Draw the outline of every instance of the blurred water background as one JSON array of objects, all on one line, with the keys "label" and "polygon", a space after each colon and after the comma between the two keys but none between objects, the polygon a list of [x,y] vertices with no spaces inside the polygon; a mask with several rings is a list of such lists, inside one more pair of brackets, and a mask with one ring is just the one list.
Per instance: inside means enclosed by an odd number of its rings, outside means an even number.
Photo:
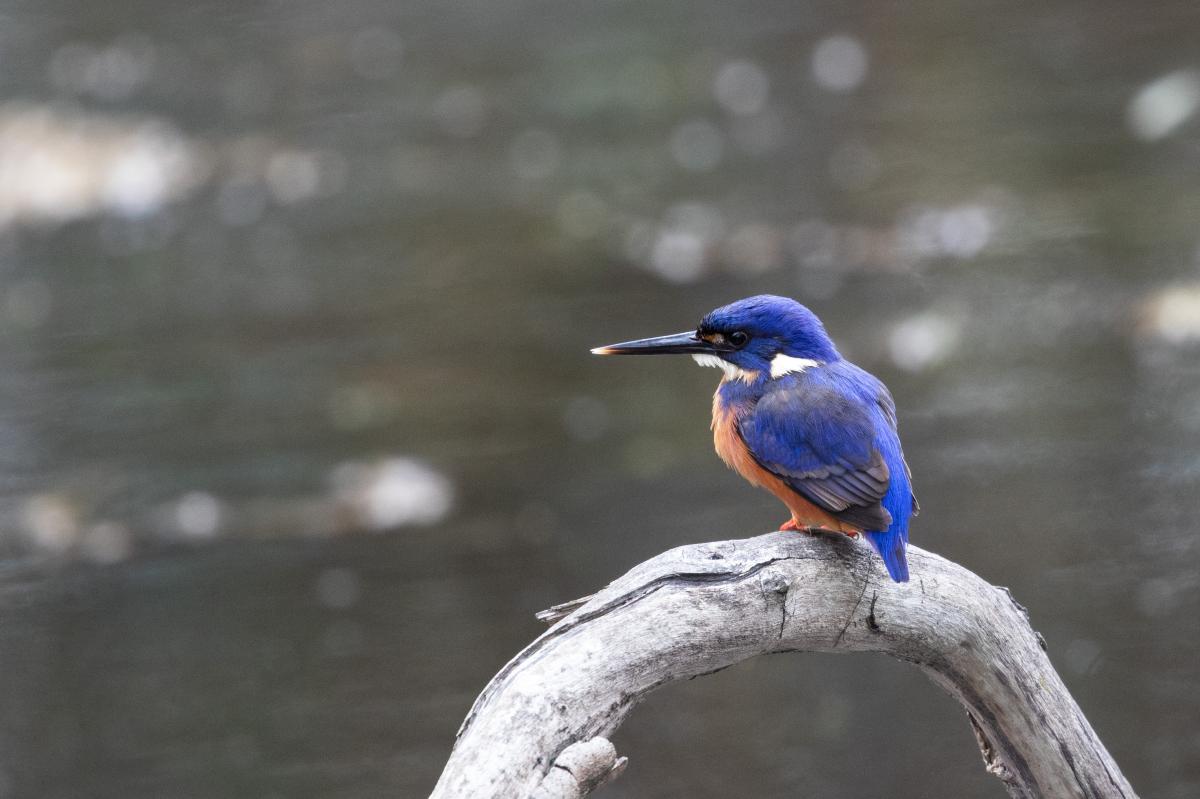
[{"label": "blurred water background", "polygon": [[[1200,796],[1200,11],[1190,2],[507,2],[6,2],[0,8],[0,797],[420,797],[431,789],[469,702],[504,661],[539,632],[534,611],[595,589],[636,563],[673,545],[765,533],[785,517],[773,499],[744,485],[713,456],[706,424],[716,374],[682,361],[599,361],[586,354],[596,344],[690,328],[709,307],[764,290],[795,296],[821,314],[845,353],[892,386],[922,509],[913,540],[1011,588],[1029,609],[1067,683],[1143,798]],[[771,657],[654,694],[615,738],[632,765],[610,797],[999,797],[960,710],[913,669],[883,658]]]}]

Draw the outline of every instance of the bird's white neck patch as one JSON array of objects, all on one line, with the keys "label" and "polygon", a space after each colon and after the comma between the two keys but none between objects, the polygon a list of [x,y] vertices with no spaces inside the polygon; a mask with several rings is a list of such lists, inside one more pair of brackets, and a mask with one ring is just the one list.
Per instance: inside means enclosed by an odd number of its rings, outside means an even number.
[{"label": "bird's white neck patch", "polygon": [[790,373],[802,373],[810,368],[821,366],[822,362],[811,359],[794,357],[781,354],[776,354],[771,361],[770,373],[772,378],[777,378]]},{"label": "bird's white neck patch", "polygon": [[716,355],[704,353],[699,353],[691,355],[695,362],[701,366],[719,368],[723,370],[727,380],[739,379],[749,383],[756,379],[758,373],[745,370],[723,359]]}]

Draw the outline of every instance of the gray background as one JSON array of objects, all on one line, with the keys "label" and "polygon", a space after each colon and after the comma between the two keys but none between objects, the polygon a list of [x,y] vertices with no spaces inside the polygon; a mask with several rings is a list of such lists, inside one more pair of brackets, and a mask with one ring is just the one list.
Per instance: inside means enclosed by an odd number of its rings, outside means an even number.
[{"label": "gray background", "polygon": [[[922,509],[912,539],[1010,588],[1029,610],[1067,684],[1143,798],[1200,794],[1200,552],[1195,525],[1200,503],[1200,121],[1200,12],[1186,2],[288,2],[7,2],[0,3],[0,688],[0,797],[421,797],[432,787],[468,705],[490,675],[539,630],[533,611],[595,589],[639,561],[679,543],[754,535],[778,525],[785,510],[728,473],[712,453],[707,414],[717,374],[681,360],[600,361],[586,354],[596,344],[690,328],[712,306],[764,290],[798,297],[819,313],[846,354],[890,384]],[[632,767],[606,796],[1000,797],[957,706],[910,667],[882,658],[788,655],[763,659],[656,693],[616,736]]]}]

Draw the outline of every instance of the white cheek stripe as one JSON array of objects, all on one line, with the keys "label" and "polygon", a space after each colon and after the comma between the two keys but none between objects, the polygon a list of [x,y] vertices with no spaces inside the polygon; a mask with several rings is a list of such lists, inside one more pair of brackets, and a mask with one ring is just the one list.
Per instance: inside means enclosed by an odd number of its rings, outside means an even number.
[{"label": "white cheek stripe", "polygon": [[695,362],[701,366],[719,368],[723,370],[727,379],[731,380],[733,379],[752,380],[755,373],[746,371],[716,355],[704,353],[692,354],[692,356]]},{"label": "white cheek stripe", "polygon": [[794,357],[781,354],[776,354],[771,362],[770,374],[772,378],[778,378],[789,373],[802,373],[810,368],[821,366],[822,362],[811,359]]}]

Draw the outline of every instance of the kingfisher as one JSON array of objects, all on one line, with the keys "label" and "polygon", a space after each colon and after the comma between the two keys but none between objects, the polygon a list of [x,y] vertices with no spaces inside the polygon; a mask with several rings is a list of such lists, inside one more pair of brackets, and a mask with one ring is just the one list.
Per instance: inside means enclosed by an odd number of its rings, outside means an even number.
[{"label": "kingfisher", "polygon": [[910,518],[919,510],[898,434],[896,404],[882,381],[842,357],[816,315],[794,299],[761,294],[734,302],[707,313],[694,331],[618,343],[591,350],[598,355],[690,354],[699,365],[720,368],[724,373],[713,398],[712,429],[716,450],[722,461],[752,484],[770,491],[785,504],[792,515],[779,529],[863,536],[881,558],[891,578],[898,583],[909,579],[906,551]]}]

